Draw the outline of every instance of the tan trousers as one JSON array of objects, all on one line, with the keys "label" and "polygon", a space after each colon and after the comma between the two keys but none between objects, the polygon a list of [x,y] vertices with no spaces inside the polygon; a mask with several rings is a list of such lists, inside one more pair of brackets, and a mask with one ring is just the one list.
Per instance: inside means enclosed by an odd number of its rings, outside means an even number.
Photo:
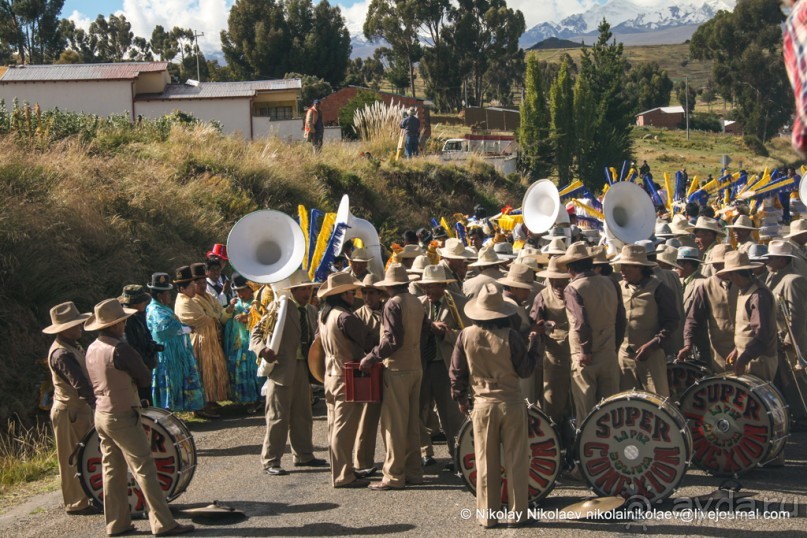
[{"label": "tan trousers", "polygon": [[381,410],[381,403],[364,403],[362,408],[355,448],[355,462],[354,467],[361,470],[368,469],[374,466],[375,462],[375,453]]},{"label": "tan trousers", "polygon": [[343,486],[355,481],[353,461],[353,451],[356,440],[362,409],[362,404],[345,401],[346,388],[344,376],[334,376],[326,374],[324,382],[325,399],[327,407],[328,431],[330,462],[333,487]]},{"label": "tan trousers", "polygon": [[99,411],[95,411],[95,425],[99,435],[103,469],[104,510],[107,534],[119,533],[129,528],[131,521],[130,509],[128,501],[128,477],[127,466],[140,488],[148,505],[150,526],[153,534],[168,531],[177,526],[159,483],[155,464],[147,436],[144,431],[139,411],[134,409],[130,412],[119,414],[112,414]]},{"label": "tan trousers", "polygon": [[456,403],[451,397],[450,382],[446,366],[442,359],[426,363],[420,390],[421,453],[422,457],[432,457],[434,453],[429,430],[427,425],[434,401],[439,419],[447,439],[447,446],[449,457],[454,460],[456,438],[463,422],[463,418]]},{"label": "tan trousers", "polygon": [[778,356],[762,356],[751,360],[748,364],[746,371],[747,373],[760,378],[766,381],[773,382],[778,368]]},{"label": "tan trousers", "polygon": [[308,378],[307,362],[297,359],[292,385],[281,386],[269,379],[265,400],[265,409],[266,431],[261,456],[261,462],[264,468],[279,467],[288,440],[290,444],[294,463],[308,462],[314,458],[312,437],[313,423],[311,404],[311,390]]},{"label": "tan trousers", "polygon": [[473,426],[475,457],[478,470],[477,474],[476,493],[478,515],[477,520],[481,526],[491,526],[495,521],[482,516],[486,514],[486,510],[498,511],[502,506],[502,482],[501,469],[502,463],[505,469],[508,510],[514,513],[515,518],[506,522],[517,523],[527,518],[528,502],[528,474],[530,461],[528,439],[527,409],[525,403],[484,403],[478,402],[471,413]]},{"label": "tan trousers", "polygon": [[422,480],[423,472],[420,456],[420,417],[419,412],[421,371],[391,371],[385,368],[383,374],[383,389],[381,409],[380,424],[386,448],[386,454],[383,469],[384,481],[395,487],[403,487],[407,481],[418,482]]},{"label": "tan trousers", "polygon": [[65,510],[69,512],[80,511],[90,506],[90,501],[83,490],[77,475],[77,469],[75,465],[70,465],[69,458],[80,441],[93,426],[93,410],[85,403],[69,407],[55,401],[50,414],[53,426],[59,467],[61,487]]},{"label": "tan trousers", "polygon": [[650,354],[649,358],[644,361],[637,361],[620,353],[619,357],[620,377],[620,391],[635,389],[654,393],[666,397],[670,396],[667,373],[667,364],[663,349],[657,349]]},{"label": "tan trousers", "polygon": [[536,367],[530,377],[518,379],[523,397],[531,403],[536,404],[540,407],[543,407],[544,399],[544,379],[543,368]]},{"label": "tan trousers", "polygon": [[598,356],[593,359],[593,363],[582,367],[576,360],[572,359],[572,397],[575,409],[576,419],[576,427],[580,429],[583,421],[596,404],[601,400],[619,392],[620,380],[620,371],[617,356],[607,357]]},{"label": "tan trousers", "polygon": [[543,377],[544,383],[543,388],[544,398],[543,410],[553,421],[557,425],[561,425],[566,419],[572,415],[571,386],[571,354],[550,353],[547,349],[543,362]]}]

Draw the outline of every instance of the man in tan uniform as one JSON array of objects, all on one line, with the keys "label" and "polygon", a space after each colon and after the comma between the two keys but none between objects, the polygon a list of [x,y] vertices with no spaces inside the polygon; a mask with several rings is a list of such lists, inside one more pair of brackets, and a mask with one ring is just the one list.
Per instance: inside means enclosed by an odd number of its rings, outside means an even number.
[{"label": "man in tan uniform", "polygon": [[627,323],[624,339],[621,343],[619,354],[619,365],[621,372],[620,390],[625,391],[633,388],[651,392],[667,397],[669,393],[664,346],[679,322],[678,311],[674,294],[667,286],[653,275],[653,269],[656,263],[648,260],[645,248],[638,245],[627,245],[622,248],[619,262],[623,279],[620,285]]},{"label": "man in tan uniform", "polygon": [[676,271],[680,268],[677,262],[678,250],[672,246],[660,244],[652,257],[649,252],[647,260],[656,262],[658,266],[653,269],[653,275],[668,287],[673,293],[679,322],[676,328],[663,344],[665,356],[675,357],[683,345],[683,321],[685,317],[685,311],[683,305],[683,285]]},{"label": "man in tan uniform", "polygon": [[473,390],[474,408],[470,415],[473,425],[475,461],[478,470],[476,484],[477,522],[485,528],[496,527],[499,522],[494,513],[502,509],[502,464],[506,472],[508,505],[507,526],[516,527],[527,523],[528,480],[529,462],[527,412],[519,386],[519,379],[529,376],[537,361],[537,334],[531,333],[526,341],[511,327],[509,317],[515,314],[515,305],[504,300],[496,284],[486,283],[476,298],[471,300],[464,308],[465,314],[475,322],[460,333],[454,349],[450,371],[452,395],[464,415],[469,412],[469,395]]},{"label": "man in tan uniform", "polygon": [[757,230],[752,221],[751,218],[745,215],[739,215],[732,224],[725,227],[731,230],[732,238],[733,242],[736,246],[736,250],[740,252],[748,253],[751,246],[755,244],[754,238],[752,236],[752,232]]},{"label": "man in tan uniform", "polygon": [[450,383],[448,375],[453,348],[460,330],[467,322],[462,316],[461,310],[465,303],[464,296],[451,296],[458,309],[456,313],[460,318],[456,318],[449,305],[447,285],[454,281],[446,277],[444,268],[438,264],[425,268],[420,284],[426,294],[419,299],[423,306],[426,318],[432,323],[432,330],[421,335],[421,355],[423,363],[423,375],[420,391],[421,453],[425,463],[434,456],[434,450],[427,426],[431,410],[436,406],[439,419],[446,436],[449,460],[446,470],[454,470],[455,443],[463,418],[451,397]]},{"label": "man in tan uniform", "polygon": [[420,456],[420,387],[422,375],[420,352],[421,330],[431,330],[431,324],[425,317],[422,304],[408,292],[409,279],[404,266],[399,264],[390,264],[383,280],[375,284],[385,289],[391,298],[385,303],[382,316],[383,334],[379,344],[361,360],[361,368],[368,372],[375,362],[384,361],[383,388],[380,423],[386,447],[382,481],[370,485],[371,489],[382,491],[403,488],[406,483],[415,484],[422,483],[423,471]]},{"label": "man in tan uniform", "polygon": [[594,274],[592,270],[592,254],[587,249],[585,243],[578,242],[569,246],[565,255],[558,258],[558,262],[568,267],[571,279],[564,291],[564,298],[570,325],[569,341],[572,358],[572,393],[578,428],[597,402],[619,392],[619,367],[617,351],[624,337],[626,320],[622,297],[617,284],[607,277]]},{"label": "man in tan uniform", "polygon": [[[738,291],[727,278],[715,274],[705,279],[693,292],[692,302],[687,312],[684,331],[684,346],[678,354],[678,360],[685,361],[691,357],[697,336],[705,326],[708,330],[708,334],[711,351],[711,361],[709,365],[715,373],[727,371],[726,358],[734,347],[734,325],[737,302]],[[712,248],[710,265],[719,272],[723,267],[725,254],[732,248],[728,245],[720,244]]]},{"label": "man in tan uniform", "polygon": [[[280,464],[287,440],[291,444],[294,466],[326,467],[327,461],[314,457],[312,440],[313,420],[311,405],[311,389],[309,384],[307,358],[309,348],[314,339],[317,310],[309,304],[312,288],[317,285],[312,283],[304,271],[298,270],[289,279],[289,285],[284,291],[289,291],[287,314],[277,354],[269,346],[271,331],[278,327],[268,327],[267,318],[262,319],[253,330],[250,339],[250,349],[260,358],[275,366],[267,376],[267,387],[265,401],[266,433],[261,454],[261,462],[266,473],[275,477],[288,474]],[[280,302],[275,302],[267,316],[273,316]]]},{"label": "man in tan uniform", "polygon": [[51,324],[42,330],[43,334],[56,335],[48,355],[48,364],[54,389],[53,404],[51,410],[51,415],[57,452],[61,487],[65,511],[69,514],[83,514],[98,513],[84,492],[79,481],[75,464],[70,465],[70,456],[78,444],[93,426],[93,410],[95,399],[92,386],[89,381],[85,361],[85,353],[78,341],[83,333],[83,324],[90,314],[80,314],[73,302],[65,302],[50,309]]},{"label": "man in tan uniform", "polygon": [[150,444],[142,425],[137,387],[149,386],[151,379],[151,373],[135,350],[123,341],[126,320],[136,310],[124,309],[117,299],[108,299],[96,305],[93,314],[86,320],[85,331],[100,331],[97,339],[88,347],[86,359],[87,370],[96,398],[95,425],[99,436],[103,470],[104,510],[107,534],[111,536],[134,531],[128,500],[128,466],[139,486],[149,507],[148,514],[152,533],[158,536],[178,535],[193,531],[193,525],[180,525],[172,516],[159,482]]},{"label": "man in tan uniform", "polygon": [[[374,475],[377,469],[374,463],[376,443],[381,411],[381,403],[365,403],[361,415],[358,433],[356,439],[354,467],[358,476],[367,477]],[[382,316],[383,304],[386,299],[386,292],[374,285],[380,280],[370,273],[364,278],[362,292],[366,303],[354,313],[365,324],[369,332],[369,346],[374,347],[379,343],[382,331]]]},{"label": "man in tan uniform", "polygon": [[468,267],[478,269],[479,273],[475,276],[465,281],[462,285],[462,291],[465,296],[469,298],[475,297],[478,292],[485,283],[492,282],[503,276],[502,267],[508,260],[499,258],[494,249],[493,245],[484,248],[479,252],[477,261],[469,264]]},{"label": "man in tan uniform", "polygon": [[790,233],[782,237],[791,245],[793,253],[795,257],[793,262],[795,270],[807,278],[807,245],[807,219],[801,219],[793,220],[790,225]]},{"label": "man in tan uniform", "polygon": [[461,240],[455,238],[451,238],[446,240],[444,247],[436,250],[441,257],[440,265],[444,266],[446,270],[446,274],[457,282],[449,284],[448,289],[456,294],[462,294],[462,285],[468,271],[468,264],[476,258],[476,254],[472,251],[464,246]]},{"label": "man in tan uniform", "polygon": [[[684,315],[679,324],[684,327],[687,314],[694,300],[694,291],[702,284],[705,279],[700,271],[700,254],[697,248],[681,246],[678,250],[676,271],[682,283],[683,289],[683,307]],[[708,364],[711,360],[711,352],[709,344],[708,328],[704,325],[698,327],[692,339],[692,343],[700,360]],[[677,357],[677,351],[674,356]],[[683,348],[683,344],[679,350]]]},{"label": "man in tan uniform", "polygon": [[687,229],[695,235],[695,242],[702,255],[703,263],[701,270],[702,274],[707,278],[713,275],[715,271],[711,264],[713,254],[712,251],[717,244],[718,239],[722,239],[726,234],[720,227],[719,223],[714,219],[706,217],[698,217],[696,224]]}]

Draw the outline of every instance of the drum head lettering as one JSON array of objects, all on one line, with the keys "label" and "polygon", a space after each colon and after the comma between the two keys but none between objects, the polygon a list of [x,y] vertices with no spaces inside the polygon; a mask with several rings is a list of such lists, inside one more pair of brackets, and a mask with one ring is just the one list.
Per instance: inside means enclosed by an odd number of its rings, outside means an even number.
[{"label": "drum head lettering", "polygon": [[611,396],[591,412],[582,425],[577,444],[577,454],[583,476],[599,496],[641,496],[651,501],[661,500],[669,496],[678,485],[686,473],[691,447],[691,440],[685,427],[685,420],[674,407],[663,399],[650,393],[632,391]]}]

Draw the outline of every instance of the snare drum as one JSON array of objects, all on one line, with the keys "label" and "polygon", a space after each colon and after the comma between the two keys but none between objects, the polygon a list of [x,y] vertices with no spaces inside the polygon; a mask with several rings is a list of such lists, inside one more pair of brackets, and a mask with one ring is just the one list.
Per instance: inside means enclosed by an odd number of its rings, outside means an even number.
[{"label": "snare drum", "polygon": [[[172,501],[186,490],[194,474],[196,465],[196,448],[192,435],[183,422],[168,411],[158,408],[150,407],[141,409],[142,423],[151,447],[157,470],[157,478],[168,502]],[[87,434],[81,442],[78,454],[77,469],[79,480],[87,496],[99,507],[103,507],[103,478],[99,435],[94,427]],[[130,509],[133,514],[145,513],[147,507],[140,487],[129,472],[128,477],[128,493]]]},{"label": "snare drum", "polygon": [[680,404],[681,410],[688,421],[694,441],[693,462],[706,472],[718,476],[729,476],[736,477],[755,467],[775,458],[784,447],[790,426],[787,407],[782,396],[772,384],[752,375],[737,376],[728,372],[699,380],[683,394]]},{"label": "snare drum", "polygon": [[699,362],[687,361],[689,362],[667,362],[667,374],[670,393],[670,399],[675,402],[679,402],[683,393],[697,381],[706,377],[714,375],[712,370]]},{"label": "snare drum", "polygon": [[632,390],[614,395],[604,400],[593,409],[583,422],[576,442],[577,456],[583,476],[598,495],[629,497],[639,495],[652,502],[665,499],[675,490],[687,471],[692,448],[692,440],[683,416],[668,400],[652,393]]},{"label": "snare drum", "polygon": [[[545,497],[551,492],[561,468],[561,454],[559,438],[549,418],[538,408],[533,405],[528,405],[528,439],[531,457],[528,481],[528,502],[533,505]],[[476,495],[477,470],[473,436],[473,425],[471,420],[467,420],[460,429],[456,445],[455,462],[468,489]],[[507,506],[506,474],[502,465],[502,503]]]}]

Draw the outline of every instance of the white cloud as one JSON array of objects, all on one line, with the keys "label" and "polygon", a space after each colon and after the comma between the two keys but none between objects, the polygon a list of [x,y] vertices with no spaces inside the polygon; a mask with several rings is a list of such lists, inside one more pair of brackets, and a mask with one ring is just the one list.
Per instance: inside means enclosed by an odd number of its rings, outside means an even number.
[{"label": "white cloud", "polygon": [[89,19],[86,15],[82,13],[77,10],[74,10],[67,19],[73,22],[77,28],[85,29],[85,31],[89,30],[90,25],[94,19]]},{"label": "white cloud", "polygon": [[158,24],[167,29],[171,29],[175,26],[192,29],[205,35],[199,38],[199,46],[203,53],[207,55],[221,50],[220,31],[226,29],[229,11],[234,0],[124,0],[122,11],[132,26],[132,31],[137,35],[149,39],[153,30]]},{"label": "white cloud", "polygon": [[[340,6],[342,13],[346,21],[346,25],[351,36],[358,34],[362,34],[362,29],[369,8],[370,0],[363,0],[350,6]],[[332,1],[332,4],[337,3]]]}]

